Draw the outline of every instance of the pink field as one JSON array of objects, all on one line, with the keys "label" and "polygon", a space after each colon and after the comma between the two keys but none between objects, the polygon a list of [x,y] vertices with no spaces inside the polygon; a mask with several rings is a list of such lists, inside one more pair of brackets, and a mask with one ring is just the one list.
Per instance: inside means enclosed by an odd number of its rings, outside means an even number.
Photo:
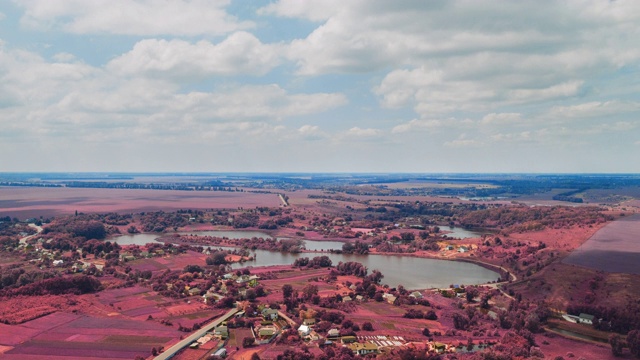
[{"label": "pink field", "polygon": [[609,224],[598,231],[586,242],[569,255],[564,261],[566,263],[614,273],[621,273],[640,274],[640,241],[638,241],[638,234],[640,234],[640,215],[631,215],[633,216],[624,217]]},{"label": "pink field", "polygon": [[277,195],[273,194],[261,194],[242,192],[179,191],[167,190],[107,189],[14,187],[0,187],[0,215],[22,218],[70,214],[76,211],[88,213],[97,212],[118,212],[122,213],[165,210],[170,211],[181,209],[199,209],[251,207],[261,206],[278,207],[281,203]]},{"label": "pink field", "polygon": [[60,313],[56,313],[21,325],[14,326],[0,325],[0,342],[4,345],[15,346],[3,354],[3,359],[33,359],[38,358],[59,359],[91,358],[110,359],[132,359],[139,355],[148,356],[152,347],[164,346],[167,342],[177,339],[181,334],[173,329],[150,321],[137,321],[120,318],[101,318]]}]

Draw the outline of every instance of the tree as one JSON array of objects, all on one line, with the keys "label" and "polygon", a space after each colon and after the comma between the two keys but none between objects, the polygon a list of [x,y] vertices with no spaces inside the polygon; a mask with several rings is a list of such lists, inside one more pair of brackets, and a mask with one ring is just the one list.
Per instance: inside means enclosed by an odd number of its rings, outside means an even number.
[{"label": "tree", "polygon": [[609,343],[611,346],[612,354],[617,357],[622,355],[623,345],[622,339],[621,339],[619,335],[615,334],[611,334],[609,338]]},{"label": "tree", "polygon": [[207,265],[223,265],[227,264],[226,257],[226,253],[221,251],[216,251],[207,258],[206,261]]},{"label": "tree", "polygon": [[632,354],[636,357],[640,358],[640,330],[633,330],[628,333],[627,338],[627,345],[631,353]]},{"label": "tree", "polygon": [[473,287],[467,287],[465,293],[467,302],[471,303],[475,297],[479,296],[479,292],[477,288]]},{"label": "tree", "polygon": [[293,288],[290,284],[286,284],[282,286],[283,298],[285,299],[290,299],[293,293]]},{"label": "tree", "polygon": [[242,343],[243,348],[247,348],[253,346],[255,342],[255,340],[253,337],[249,336],[248,337],[244,337]]},{"label": "tree", "polygon": [[372,331],[374,330],[373,326],[371,322],[366,322],[362,324],[362,330],[367,331]]},{"label": "tree", "polygon": [[309,284],[303,288],[302,293],[303,297],[307,300],[310,300],[313,296],[318,294],[318,287],[317,285]]},{"label": "tree", "polygon": [[253,353],[250,359],[251,360],[261,360],[258,354],[257,353]]}]

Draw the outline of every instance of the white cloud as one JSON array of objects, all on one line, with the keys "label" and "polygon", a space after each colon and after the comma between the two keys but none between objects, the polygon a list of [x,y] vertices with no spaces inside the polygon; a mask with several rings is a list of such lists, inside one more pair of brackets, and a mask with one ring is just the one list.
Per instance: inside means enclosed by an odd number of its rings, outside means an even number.
[{"label": "white cloud", "polygon": [[347,136],[352,137],[367,138],[380,136],[383,132],[379,129],[367,128],[352,127],[344,133]]},{"label": "white cloud", "polygon": [[308,124],[300,127],[297,131],[298,135],[302,137],[303,139],[312,140],[319,140],[327,137],[328,135],[319,128],[319,126],[313,125],[308,125]]},{"label": "white cloud", "polygon": [[614,100],[610,101],[596,101],[574,105],[562,106],[553,106],[547,114],[552,117],[575,118],[596,117],[640,111],[640,103],[636,102],[625,102]]},{"label": "white cloud", "polygon": [[72,62],[76,60],[77,59],[75,55],[69,53],[63,52],[59,53],[58,53],[53,56],[53,59],[58,62]]},{"label": "white cloud", "polygon": [[434,128],[440,127],[444,124],[442,121],[433,119],[429,120],[412,119],[411,121],[393,127],[391,132],[395,134],[407,132],[416,130]]},{"label": "white cloud", "polygon": [[72,0],[60,1],[38,0],[21,0],[16,3],[26,10],[20,22],[25,26],[38,29],[60,29],[67,32],[79,34],[101,34],[140,35],[144,36],[155,35],[220,35],[243,29],[253,28],[254,24],[249,21],[242,21],[224,11],[230,0],[165,0],[161,1],[145,0]]},{"label": "white cloud", "polygon": [[[230,139],[245,136],[251,138],[267,136],[258,134],[278,134],[283,131],[283,126],[274,122],[320,113],[347,104],[347,97],[339,93],[291,93],[276,84],[220,86],[212,92],[196,91],[184,92],[175,82],[147,77],[122,77],[117,74],[79,62],[69,63],[51,63],[34,53],[0,48],[0,126],[8,133],[20,133],[22,139],[72,139],[80,141],[129,141],[134,137],[143,137],[145,141],[200,141],[227,133],[235,134]],[[64,53],[57,58],[71,59]]]},{"label": "white cloud", "polygon": [[483,124],[488,124],[501,125],[517,123],[521,121],[521,113],[491,113],[484,116],[480,122]]},{"label": "white cloud", "polygon": [[3,14],[5,13],[0,12],[0,21],[5,19],[7,17]]},{"label": "white cloud", "polygon": [[263,75],[279,63],[278,45],[264,45],[252,34],[245,32],[238,32],[231,35],[223,41],[216,45],[204,40],[193,43],[181,40],[168,40],[147,39],[136,43],[132,50],[110,61],[107,66],[110,70],[123,75],[134,75],[139,74],[148,75],[153,77],[162,76],[173,78],[199,78],[212,75],[229,75],[244,74]]},{"label": "white cloud", "polygon": [[569,81],[544,88],[530,89],[521,89],[511,90],[508,94],[508,98],[518,102],[528,102],[553,99],[569,97],[577,94],[584,82],[582,81]]},{"label": "white cloud", "polygon": [[343,1],[339,0],[308,1],[288,0],[282,0],[270,4],[258,10],[258,14],[263,15],[275,15],[283,17],[307,19],[313,21],[319,21],[328,19],[331,16],[336,14],[344,3]]},{"label": "white cloud", "polygon": [[478,147],[483,145],[483,143],[477,140],[473,139],[469,139],[466,134],[461,134],[457,139],[445,142],[443,146],[455,148]]}]

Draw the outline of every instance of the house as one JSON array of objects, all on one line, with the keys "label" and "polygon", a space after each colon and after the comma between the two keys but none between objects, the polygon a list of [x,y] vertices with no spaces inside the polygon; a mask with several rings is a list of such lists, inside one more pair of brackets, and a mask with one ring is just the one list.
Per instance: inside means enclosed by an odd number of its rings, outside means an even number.
[{"label": "house", "polygon": [[135,260],[135,256],[128,252],[123,252],[125,253],[120,254],[120,260],[123,261],[130,261]]},{"label": "house", "polygon": [[344,336],[341,338],[341,342],[344,344],[349,344],[357,342],[357,338],[354,336]]},{"label": "house", "polygon": [[352,343],[346,346],[356,355],[364,356],[368,354],[377,353],[378,351],[378,346],[370,342],[367,342],[363,343]]},{"label": "house", "polygon": [[335,338],[339,337],[339,330],[334,328],[335,329],[330,329],[327,333],[327,338]]},{"label": "house", "polygon": [[595,315],[592,315],[584,313],[580,313],[578,317],[578,321],[581,323],[588,324],[593,324],[594,316]]},{"label": "house", "polygon": [[278,318],[278,310],[274,309],[266,308],[262,310],[262,315],[265,320],[277,320]]},{"label": "house", "polygon": [[470,249],[465,246],[461,246],[458,248],[458,252],[460,253],[464,253],[470,251],[468,250]]},{"label": "house", "polygon": [[227,352],[225,348],[221,348],[212,354],[212,356],[216,356],[221,358],[225,358],[227,356]]},{"label": "house", "polygon": [[310,318],[312,319],[304,319],[303,322],[304,325],[311,326],[315,325],[316,321],[315,318]]},{"label": "house", "polygon": [[435,342],[431,344],[432,346],[432,350],[437,351],[435,352],[441,353],[445,352],[447,348],[447,345],[443,343]]},{"label": "house", "polygon": [[423,298],[422,292],[421,294],[419,291],[415,291],[413,292],[408,296],[413,298],[415,299],[418,299]]},{"label": "house", "polygon": [[227,339],[228,335],[229,335],[227,326],[217,326],[214,331],[214,335],[218,337],[223,340]]},{"label": "house", "polygon": [[397,297],[389,293],[385,293],[384,295],[383,293],[383,299],[389,303],[390,304],[394,304],[397,298]]},{"label": "house", "polygon": [[454,250],[454,249],[453,245],[449,245],[445,247],[445,250],[449,250],[450,252],[450,250]]},{"label": "house", "polygon": [[212,304],[219,300],[223,296],[214,293],[208,292],[202,296],[203,298],[203,302],[206,304]]},{"label": "house", "polygon": [[298,332],[301,337],[302,337],[306,336],[310,334],[311,330],[309,326],[302,324],[304,325],[300,325],[299,329],[298,327]]},{"label": "house", "polygon": [[261,339],[270,338],[276,334],[276,330],[275,326],[264,326],[260,328],[258,332],[258,335]]},{"label": "house", "polygon": [[201,292],[201,290],[199,288],[195,287],[191,288],[188,291],[189,296],[195,296],[200,294]]},{"label": "house", "polygon": [[364,299],[365,298],[361,295],[357,295],[356,298],[357,301],[363,301]]},{"label": "house", "polygon": [[346,296],[342,298],[342,302],[351,302],[352,300],[353,299],[349,296]]},{"label": "house", "polygon": [[62,260],[54,260],[53,263],[54,266],[60,266],[64,264],[64,261]]}]

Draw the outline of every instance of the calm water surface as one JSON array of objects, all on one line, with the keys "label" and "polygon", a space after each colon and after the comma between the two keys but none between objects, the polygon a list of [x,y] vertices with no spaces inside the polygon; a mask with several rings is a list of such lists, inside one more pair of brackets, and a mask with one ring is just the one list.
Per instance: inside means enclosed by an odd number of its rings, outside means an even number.
[{"label": "calm water surface", "polygon": [[263,250],[257,250],[251,253],[256,254],[256,260],[232,265],[233,269],[249,266],[265,266],[291,264],[299,257],[311,257],[321,255],[329,256],[335,266],[340,262],[356,261],[361,263],[371,270],[380,270],[384,276],[383,283],[393,287],[401,284],[410,289],[437,288],[445,288],[452,284],[462,284],[469,285],[486,283],[497,280],[500,274],[471,263],[393,255],[364,255],[342,254],[311,254],[307,253],[297,254],[274,252]]},{"label": "calm water surface", "polygon": [[447,236],[454,238],[462,239],[469,238],[477,238],[481,237],[482,234],[478,232],[464,229],[465,228],[455,227],[440,227],[441,231],[445,231],[449,233],[445,234]]},{"label": "calm water surface", "polygon": [[[409,289],[446,288],[453,284],[473,285],[491,282],[499,279],[499,274],[495,272],[471,263],[393,255],[365,255],[324,253],[320,254],[307,253],[295,254],[276,252],[264,250],[257,250],[252,252],[257,260],[231,265],[235,268],[281,265],[291,265],[298,257],[310,257],[324,255],[328,256],[336,266],[339,262],[358,261],[371,270],[380,270],[384,276],[383,283],[393,287],[401,284]],[[158,242],[154,240],[162,235],[154,234],[135,234],[133,235],[124,235],[110,240],[122,245],[136,244],[141,245],[152,242]],[[335,249],[341,249],[343,243],[328,241],[314,241],[306,240],[305,245],[307,249],[317,251]],[[251,236],[265,237],[266,234],[253,231],[245,231],[240,234],[235,233],[235,238],[248,237],[249,234],[264,234]],[[225,236],[231,239],[231,232],[227,235],[219,235],[222,232],[216,232],[218,235],[207,234],[213,236]],[[198,235],[211,232],[196,232]]]}]

